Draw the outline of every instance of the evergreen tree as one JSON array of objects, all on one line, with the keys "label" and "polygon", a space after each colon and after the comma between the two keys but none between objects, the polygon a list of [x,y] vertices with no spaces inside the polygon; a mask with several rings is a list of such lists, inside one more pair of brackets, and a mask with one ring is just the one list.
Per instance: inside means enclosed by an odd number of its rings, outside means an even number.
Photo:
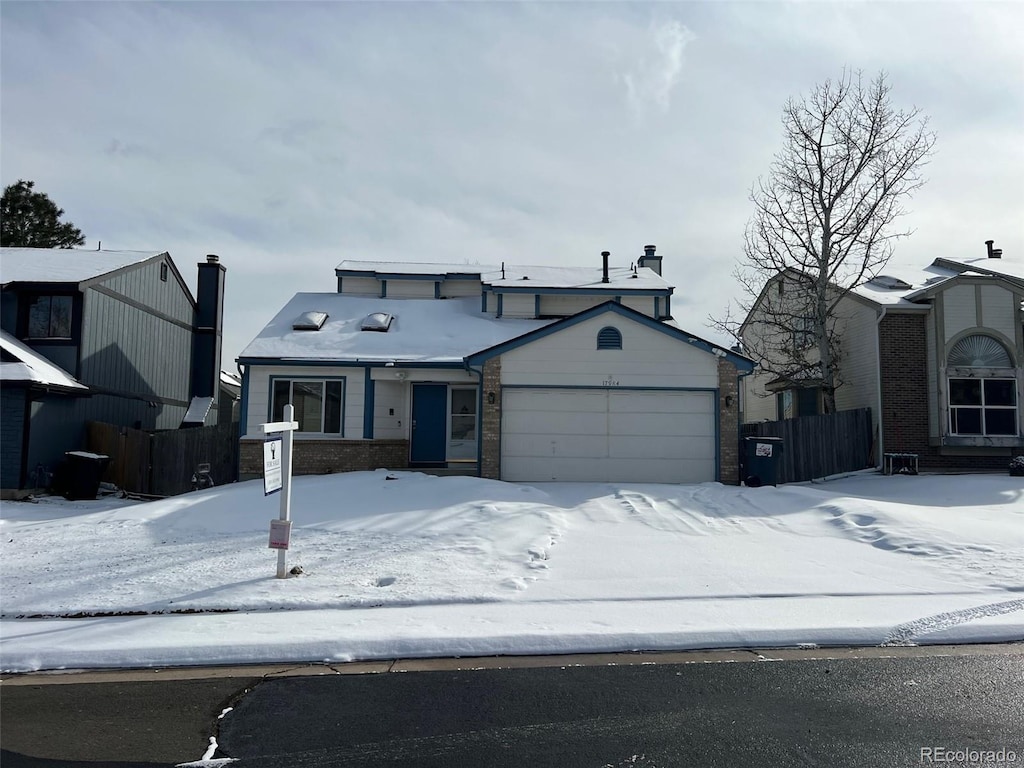
[{"label": "evergreen tree", "polygon": [[85,239],[81,231],[71,223],[59,221],[64,212],[46,194],[33,191],[34,181],[20,181],[5,188],[0,203],[0,245],[10,247],[69,248],[84,244]]}]

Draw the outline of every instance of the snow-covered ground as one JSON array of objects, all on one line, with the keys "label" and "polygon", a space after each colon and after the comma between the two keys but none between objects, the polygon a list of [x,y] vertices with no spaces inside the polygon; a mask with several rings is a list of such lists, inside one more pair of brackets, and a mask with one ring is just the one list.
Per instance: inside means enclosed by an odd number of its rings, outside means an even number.
[{"label": "snow-covered ground", "polygon": [[75,503],[52,497],[0,504],[0,667],[6,671],[97,667],[181,665],[703,648],[1021,640],[1024,636],[1024,482],[1006,475],[887,477],[867,473],[825,483],[751,489],[703,485],[510,484],[480,479],[378,471],[296,479],[293,490],[293,534],[288,566],[301,565],[301,576],[275,579],[277,553],[267,548],[269,521],[278,515],[279,496],[264,497],[260,480],[144,504],[112,499]]}]

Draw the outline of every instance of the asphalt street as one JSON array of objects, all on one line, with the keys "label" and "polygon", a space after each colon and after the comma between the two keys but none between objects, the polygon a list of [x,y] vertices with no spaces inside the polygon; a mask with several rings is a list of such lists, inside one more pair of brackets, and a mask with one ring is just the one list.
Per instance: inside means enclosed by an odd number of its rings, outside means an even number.
[{"label": "asphalt street", "polygon": [[3,768],[170,765],[200,759],[214,735],[220,745],[215,757],[233,757],[232,768],[303,766],[583,766],[595,768],[689,766],[898,766],[939,765],[1004,766],[1024,764],[1024,647],[1017,645],[919,649],[734,652],[527,659],[391,662],[334,668],[195,670],[182,680],[173,672],[137,672],[130,678],[28,676],[5,680],[0,689],[0,733]]}]

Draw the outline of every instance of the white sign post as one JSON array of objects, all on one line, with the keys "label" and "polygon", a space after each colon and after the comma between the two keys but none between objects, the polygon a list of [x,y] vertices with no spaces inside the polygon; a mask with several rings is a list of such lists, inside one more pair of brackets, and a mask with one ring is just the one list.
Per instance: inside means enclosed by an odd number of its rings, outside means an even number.
[{"label": "white sign post", "polygon": [[[281,440],[267,440],[264,449],[265,495],[277,491],[273,486],[277,483],[281,493],[279,520],[271,522],[271,528],[269,548],[278,549],[277,578],[287,578],[287,551],[290,540],[290,504],[292,469],[293,432],[298,429],[298,423],[294,421],[294,409],[292,403],[284,406],[284,421],[262,424],[264,435],[283,433]],[[280,446],[280,456],[275,456],[277,450],[267,446]]]}]

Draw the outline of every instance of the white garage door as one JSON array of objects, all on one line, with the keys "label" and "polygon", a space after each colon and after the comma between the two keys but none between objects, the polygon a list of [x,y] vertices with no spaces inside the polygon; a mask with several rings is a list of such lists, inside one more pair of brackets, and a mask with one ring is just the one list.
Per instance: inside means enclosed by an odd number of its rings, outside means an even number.
[{"label": "white garage door", "polygon": [[503,393],[501,476],[506,481],[589,481],[689,483],[715,480],[714,398],[711,392],[626,391],[575,389],[506,389]]}]

